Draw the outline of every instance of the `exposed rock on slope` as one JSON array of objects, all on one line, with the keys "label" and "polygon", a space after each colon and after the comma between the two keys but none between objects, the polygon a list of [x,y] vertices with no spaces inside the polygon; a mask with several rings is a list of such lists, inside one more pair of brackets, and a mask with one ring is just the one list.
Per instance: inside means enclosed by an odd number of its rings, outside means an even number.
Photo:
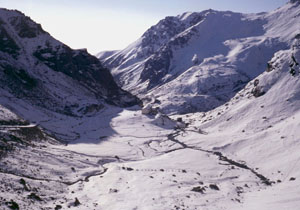
[{"label": "exposed rock on slope", "polygon": [[125,89],[144,98],[156,98],[161,102],[160,107],[167,113],[180,113],[210,110],[226,102],[232,97],[251,80],[263,72],[267,67],[267,63],[278,50],[288,49],[292,39],[297,33],[297,27],[300,20],[298,15],[300,8],[297,2],[291,2],[278,9],[269,13],[247,14],[209,10],[197,13],[187,13],[174,17],[168,17],[146,31],[141,38],[123,50],[116,52],[109,57],[102,57],[105,66],[112,68],[112,73],[120,85]]},{"label": "exposed rock on slope", "polygon": [[[86,50],[74,50],[53,38],[37,24],[20,12],[3,9],[0,9],[0,203],[1,209],[59,209],[64,202],[66,207],[71,205],[75,198],[65,199],[68,192],[67,186],[80,182],[89,177],[103,173],[106,169],[97,163],[98,159],[62,150],[57,150],[56,146],[62,146],[60,140],[65,142],[81,138],[88,141],[87,134],[94,132],[104,132],[94,128],[89,130],[92,126],[77,121],[95,115],[99,117],[92,123],[96,126],[103,117],[100,113],[109,108],[120,109],[115,106],[127,107],[137,104],[140,100],[118,87],[108,69],[104,68],[98,59],[88,54]],[[86,133],[78,133],[82,124]],[[107,127],[104,131],[113,132]]]},{"label": "exposed rock on slope", "polygon": [[[191,127],[196,127],[205,131],[209,134],[200,138],[192,134],[187,138],[181,138],[182,142],[191,144],[200,145],[205,148],[209,148],[217,152],[222,152],[238,159],[243,160],[249,165],[255,165],[260,172],[272,180],[275,181],[273,187],[265,189],[259,192],[254,192],[247,194],[241,204],[230,209],[277,209],[288,208],[292,209],[299,205],[299,200],[294,198],[293,194],[298,194],[299,190],[299,182],[295,182],[300,175],[299,162],[300,110],[300,68],[297,64],[300,59],[300,39],[296,37],[293,41],[291,49],[287,50],[278,51],[269,62],[270,68],[250,82],[227,103],[209,112],[190,115],[185,120],[190,120]],[[264,94],[258,97],[253,96],[253,90],[258,87]],[[294,68],[295,74],[290,73],[290,68]]]},{"label": "exposed rock on slope", "polygon": [[117,86],[108,70],[104,68],[97,58],[88,54],[86,50],[73,50],[67,46],[53,38],[37,24],[20,12],[0,9],[0,18],[0,77],[1,97],[10,97],[21,98],[31,104],[51,110],[71,115],[80,115],[80,111],[92,104],[97,104],[102,107],[107,103],[119,106],[129,106],[137,104],[138,100],[128,93]]}]

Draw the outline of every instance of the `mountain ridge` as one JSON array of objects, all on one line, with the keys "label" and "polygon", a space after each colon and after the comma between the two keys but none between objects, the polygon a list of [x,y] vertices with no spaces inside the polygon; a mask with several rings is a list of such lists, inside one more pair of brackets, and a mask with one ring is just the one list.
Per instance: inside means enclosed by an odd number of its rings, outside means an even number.
[{"label": "mountain ridge", "polygon": [[[168,76],[159,81],[167,84],[154,87],[145,96],[150,101],[142,110],[137,106],[124,108],[105,103],[132,105],[139,100],[120,89],[108,90],[107,83],[96,85],[98,73],[107,70],[84,50],[73,50],[45,34],[37,40],[33,38],[20,38],[17,32],[0,24],[0,56],[0,206],[5,210],[14,209],[37,210],[44,209],[148,209],[170,209],[235,210],[298,209],[300,189],[299,151],[300,147],[300,32],[297,27],[299,10],[295,5],[288,4],[272,12],[246,15],[227,12],[205,11],[211,20],[206,23],[200,22],[182,32],[171,41],[172,45],[163,45],[164,49],[155,55],[148,55],[156,61],[163,59],[160,55],[162,51],[172,52],[171,66],[177,63],[183,68],[183,72],[179,69],[173,71],[181,74]],[[195,29],[203,28],[208,29],[212,20],[216,21],[224,16],[227,22],[233,17],[237,21],[232,25],[246,22],[253,26],[242,30],[244,26],[234,31],[241,31],[232,38],[212,37],[225,53],[211,56],[211,48],[207,58],[185,43],[207,43],[199,41]],[[126,50],[124,64],[138,68],[146,63],[143,59],[134,64],[131,59],[138,51],[134,43]],[[124,85],[136,84],[137,75],[129,75]],[[270,21],[263,25],[257,24],[262,17]],[[181,56],[192,49],[186,60]],[[180,18],[188,18],[192,14],[186,13]],[[251,32],[255,37],[243,37]],[[177,114],[186,112],[187,107],[193,113]],[[140,69],[133,69],[130,73]]]},{"label": "mountain ridge", "polygon": [[[0,64],[2,77],[1,82],[1,86],[16,97],[21,97],[29,99],[33,104],[51,109],[55,107],[63,112],[65,105],[69,106],[70,114],[77,112],[72,110],[76,104],[63,95],[70,94],[79,97],[82,95],[89,95],[90,99],[94,100],[93,104],[107,103],[122,106],[130,106],[138,103],[138,99],[126,92],[122,90],[117,86],[108,70],[93,56],[88,54],[86,50],[73,50],[67,46],[51,37],[49,33],[45,32],[42,28],[40,24],[37,24],[20,12],[3,9],[1,9],[0,14],[1,39],[3,40],[0,54],[1,60]],[[77,86],[76,90],[71,90]],[[57,93],[52,90],[57,89]],[[46,104],[55,104],[50,106]]]},{"label": "mountain ridge", "polygon": [[[288,49],[296,32],[298,6],[292,3],[288,3],[282,7],[269,13],[247,14],[209,10],[197,13],[186,13],[173,17],[168,17],[146,31],[141,38],[124,49],[102,60],[104,64],[112,69],[112,74],[120,86],[145,100],[154,96],[162,103],[158,106],[166,113],[175,113],[174,109],[169,110],[168,106],[172,106],[181,113],[200,111],[206,111],[226,102],[241,88],[249,81],[257,76],[267,68],[267,63],[278,50]],[[216,78],[214,84],[204,82],[207,78],[196,73],[200,71],[215,74]],[[231,89],[224,90],[221,96],[216,95],[216,91],[210,91],[210,85],[221,86],[232,86]],[[180,97],[182,101],[188,101],[194,107],[204,107],[196,109],[184,108],[174,100],[174,96]],[[227,74],[231,71],[236,80],[226,84],[224,77],[216,75]],[[177,85],[180,77],[185,79],[190,85],[183,85],[183,89]],[[199,99],[194,101],[185,97],[186,93]],[[169,27],[170,34],[165,34],[164,27]],[[191,85],[198,88],[186,91]],[[170,91],[159,91],[163,89],[171,90],[167,87],[175,87]],[[144,43],[148,40],[153,40],[148,45]],[[213,69],[211,64],[216,65]],[[218,105],[212,107],[213,103]],[[206,103],[207,98],[211,99]]]}]

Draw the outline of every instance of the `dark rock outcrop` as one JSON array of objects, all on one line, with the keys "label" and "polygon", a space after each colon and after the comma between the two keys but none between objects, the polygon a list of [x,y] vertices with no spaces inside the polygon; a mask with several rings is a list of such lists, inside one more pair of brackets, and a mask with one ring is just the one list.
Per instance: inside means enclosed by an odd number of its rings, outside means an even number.
[{"label": "dark rock outcrop", "polygon": [[[22,13],[14,10],[0,9],[0,89],[7,91],[14,97],[25,100],[33,105],[38,106],[69,115],[85,114],[87,112],[78,112],[78,110],[88,107],[92,104],[102,108],[105,103],[123,107],[131,106],[139,103],[139,99],[118,87],[108,69],[103,67],[100,61],[85,50],[74,50],[51,37],[49,33],[45,32],[40,25],[36,23]],[[79,101],[83,101],[80,105]]]}]

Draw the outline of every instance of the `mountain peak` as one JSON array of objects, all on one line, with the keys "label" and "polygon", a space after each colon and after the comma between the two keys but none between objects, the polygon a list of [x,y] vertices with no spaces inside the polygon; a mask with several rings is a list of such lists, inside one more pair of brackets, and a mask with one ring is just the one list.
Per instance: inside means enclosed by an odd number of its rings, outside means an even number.
[{"label": "mountain peak", "polygon": [[50,36],[50,34],[43,30],[40,24],[35,23],[31,18],[26,16],[22,13],[14,10],[0,9],[0,50],[0,85],[3,89],[14,97],[20,98],[30,104],[64,114],[80,116],[88,106],[96,105],[100,108],[107,104],[111,104],[119,106],[130,106],[138,103],[138,99],[125,91],[118,87],[108,69],[104,68],[99,60],[95,57],[91,55],[85,50],[74,50]]},{"label": "mountain peak", "polygon": [[[112,73],[123,88],[146,99],[155,94],[160,102],[160,108],[166,113],[181,112],[206,111],[214,108],[213,104],[217,106],[227,101],[241,88],[249,81],[265,71],[267,63],[277,51],[291,46],[292,39],[296,34],[297,25],[300,19],[297,6],[289,5],[269,13],[245,14],[228,11],[205,10],[200,12],[187,12],[177,16],[165,18],[145,32],[141,38],[125,49],[117,52],[103,60],[104,64],[112,69]],[[196,56],[198,62],[193,61]],[[215,80],[210,81],[213,76]],[[291,2],[300,2],[295,0]]]}]

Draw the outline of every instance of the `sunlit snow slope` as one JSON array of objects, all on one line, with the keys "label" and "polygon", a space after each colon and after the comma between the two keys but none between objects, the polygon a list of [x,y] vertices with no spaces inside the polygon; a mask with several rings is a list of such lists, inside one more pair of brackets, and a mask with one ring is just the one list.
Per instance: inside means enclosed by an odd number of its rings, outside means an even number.
[{"label": "sunlit snow slope", "polygon": [[248,210],[283,209],[297,209],[300,203],[297,195],[300,193],[299,146],[300,106],[300,74],[299,70],[300,52],[300,39],[294,39],[292,49],[277,52],[269,62],[270,68],[250,82],[227,103],[210,112],[173,116],[173,118],[182,117],[185,122],[189,124],[187,128],[174,130],[170,128],[174,125],[172,121],[163,121],[152,116],[142,115],[140,111],[134,109],[121,111],[117,116],[111,118],[110,125],[115,132],[112,136],[104,136],[101,141],[95,140],[91,142],[76,141],[63,148],[78,154],[92,154],[103,160],[99,162],[107,171],[101,175],[89,178],[88,181],[72,185],[68,189],[76,194],[71,194],[66,198],[72,201],[75,195],[82,203],[82,208],[109,209],[186,209],[223,210],[242,209]]},{"label": "sunlit snow slope", "polygon": [[185,13],[178,16],[165,18],[145,32],[141,38],[124,49],[116,52],[110,56],[101,56],[100,58],[106,66],[112,69],[112,73],[119,84],[125,89],[145,99],[154,97],[160,101],[159,107],[166,113],[185,113],[199,111],[208,111],[228,101],[251,80],[263,72],[267,67],[267,63],[278,50],[287,49],[291,46],[291,41],[299,31],[300,16],[298,15],[300,10],[299,1],[288,3],[284,6],[270,13],[246,14],[209,10],[197,13]]},{"label": "sunlit snow slope", "polygon": [[[63,48],[72,54],[62,66],[74,68],[51,69],[62,63],[51,60],[53,56],[61,60],[60,47],[57,53],[43,51],[47,45],[40,45],[41,52],[35,57],[29,44],[35,46],[43,36],[50,37],[47,33],[34,30],[33,35],[25,28],[26,36],[39,36],[31,38],[20,38],[20,24],[10,23],[9,17],[25,17],[19,13],[0,10],[1,59],[0,64],[0,166],[0,209],[14,209],[37,210],[43,209],[148,210],[182,209],[216,210],[267,210],[298,209],[300,205],[300,155],[300,38],[298,26],[299,1],[293,1],[270,13],[247,15],[226,12],[204,11],[200,19],[194,18],[199,13],[187,14],[165,20],[177,23],[176,27],[169,23],[163,27],[172,27],[163,35],[166,39],[149,39],[156,42],[144,54],[159,52],[160,45],[169,46],[173,53],[171,63],[180,62],[178,53],[191,50],[192,45],[172,46],[167,40],[180,33],[190,32],[188,25],[209,29],[212,23],[218,24],[220,18],[234,18],[238,33],[232,38],[230,31],[223,31],[224,38],[216,36],[213,45],[224,47],[226,53],[206,58],[201,56],[208,52],[192,51],[193,67],[186,66],[185,60],[173,71],[180,72],[176,77],[165,75],[156,83],[157,87],[150,87],[144,94],[158,104],[160,99],[162,110],[168,113],[187,112],[177,105],[183,102],[200,101],[203,105],[196,104],[193,111],[201,110],[208,105],[209,112],[198,112],[181,115],[143,114],[139,106],[134,106],[125,109],[114,105],[130,105],[138,102],[136,98],[118,88],[113,90],[114,96],[102,84],[94,84],[94,71],[102,73],[101,64],[84,52]],[[208,90],[200,97],[195,82]],[[116,66],[113,72],[121,71],[120,78],[126,75],[126,71]],[[140,51],[128,51],[126,56],[138,56]],[[206,44],[192,36],[188,42]],[[83,78],[78,75],[83,69],[87,73]],[[141,66],[145,65],[143,55],[139,61]],[[240,22],[247,22],[250,27],[243,27]],[[38,26],[30,22],[29,29]],[[145,59],[151,63],[155,56]],[[146,83],[137,83],[131,80],[138,87]],[[52,39],[50,46],[54,43],[62,44]],[[132,79],[137,76],[132,69]],[[184,94],[174,97],[184,89]],[[188,94],[193,89],[197,95]],[[225,99],[212,99],[220,97],[218,93]],[[101,53],[102,59],[108,54]],[[180,25],[184,19],[186,25]],[[244,37],[251,32],[251,37]],[[164,93],[166,98],[158,95]]]}]

